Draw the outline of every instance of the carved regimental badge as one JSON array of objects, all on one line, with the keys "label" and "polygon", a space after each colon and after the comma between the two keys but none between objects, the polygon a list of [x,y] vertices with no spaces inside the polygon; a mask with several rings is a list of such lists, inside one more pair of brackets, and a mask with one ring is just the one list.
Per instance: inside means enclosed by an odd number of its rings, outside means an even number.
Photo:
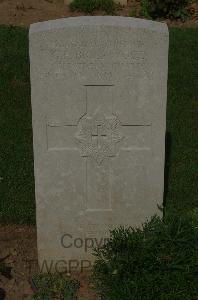
[{"label": "carved regimental badge", "polygon": [[103,114],[97,112],[93,117],[89,117],[86,115],[81,118],[78,125],[78,130],[76,136],[80,147],[81,155],[84,157],[93,157],[99,166],[102,163],[105,157],[113,157],[117,155],[116,145],[123,137],[121,130],[121,125],[119,120],[117,116],[112,115],[111,117],[107,117]]}]

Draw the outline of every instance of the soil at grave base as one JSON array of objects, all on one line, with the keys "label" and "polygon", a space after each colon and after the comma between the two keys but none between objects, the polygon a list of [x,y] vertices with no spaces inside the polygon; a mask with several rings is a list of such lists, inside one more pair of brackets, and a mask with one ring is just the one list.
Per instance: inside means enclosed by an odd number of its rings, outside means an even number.
[{"label": "soil at grave base", "polygon": [[[33,23],[47,20],[60,18],[74,16],[85,15],[82,13],[76,13],[70,11],[68,6],[64,4],[64,0],[0,0],[0,24],[13,25],[28,26]],[[171,26],[191,27],[198,26],[198,3],[194,1],[189,7],[192,14],[190,18],[184,22],[178,21],[165,20],[166,23]],[[140,14],[140,0],[128,0],[128,5],[116,11],[116,15],[128,16],[132,9],[137,12],[136,17]],[[104,12],[99,11],[94,13],[94,15],[104,15]]]},{"label": "soil at grave base", "polygon": [[[6,266],[11,267],[11,273],[12,279],[9,279],[1,275],[0,276],[0,288],[6,292],[6,296],[5,300],[28,300],[32,299],[33,291],[31,285],[31,279],[34,274],[38,273],[39,270],[37,260],[37,251],[36,234],[36,230],[35,226],[28,226],[10,225],[6,226],[0,225],[0,258],[8,256],[5,260]],[[78,300],[99,300],[94,293],[92,287],[89,283],[89,274],[85,273],[75,276],[80,282],[80,288],[78,294]],[[2,299],[0,294],[0,300]]]}]

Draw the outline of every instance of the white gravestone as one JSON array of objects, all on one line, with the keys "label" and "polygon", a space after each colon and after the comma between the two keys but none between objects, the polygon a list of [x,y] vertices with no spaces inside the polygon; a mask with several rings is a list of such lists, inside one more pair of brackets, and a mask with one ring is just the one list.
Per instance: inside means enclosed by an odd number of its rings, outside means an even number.
[{"label": "white gravestone", "polygon": [[30,50],[32,102],[36,195],[38,244],[39,261],[40,265],[45,261],[53,267],[56,262],[62,262],[61,268],[69,262],[75,260],[77,264],[85,260],[93,260],[90,247],[102,244],[111,229],[120,226],[139,226],[154,214],[160,214],[158,207],[163,203],[165,137],[168,57],[168,30],[165,24],[151,21],[122,17],[76,17],[34,24],[30,27]]}]

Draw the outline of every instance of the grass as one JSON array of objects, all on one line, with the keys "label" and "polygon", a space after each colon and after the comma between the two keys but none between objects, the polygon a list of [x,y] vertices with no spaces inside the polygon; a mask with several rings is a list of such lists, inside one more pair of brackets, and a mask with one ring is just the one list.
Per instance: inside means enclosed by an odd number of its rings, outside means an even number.
[{"label": "grass", "polygon": [[62,275],[60,274],[38,274],[40,275],[36,275],[33,277],[33,281],[36,291],[34,297],[33,295],[33,300],[49,300],[53,299],[72,300],[76,300],[77,298],[77,290],[78,290],[80,286],[78,281]]},{"label": "grass", "polygon": [[129,228],[127,229],[120,228],[115,230],[111,233],[111,238],[105,246],[95,251],[96,261],[93,270],[93,278],[96,287],[102,300],[118,300],[122,299],[127,300],[192,300],[198,299],[198,212],[193,215],[183,218],[175,216],[173,220],[166,219],[163,223],[159,218],[154,218],[149,222],[145,224],[142,230]]},{"label": "grass", "polygon": [[[0,142],[0,223],[9,223],[35,224],[35,208],[32,141],[31,108],[29,70],[28,45],[28,30],[23,28],[0,26]],[[198,46],[198,29],[181,29],[171,28],[170,34],[169,80],[168,85],[167,126],[167,145],[165,195],[165,214],[181,214],[190,211],[198,207],[198,177],[197,173],[198,157],[197,153],[198,145],[197,133],[198,123],[198,109],[197,100],[198,90],[197,79],[198,73],[197,68],[198,54],[197,50]]]},{"label": "grass", "polygon": [[28,32],[26,29],[1,26],[0,29],[0,222],[9,223],[35,223],[35,208],[34,187],[33,164],[32,133],[31,118],[30,84],[29,75],[28,40]]},{"label": "grass", "polygon": [[191,211],[198,207],[198,175],[197,171],[198,161],[198,141],[197,137],[198,119],[198,107],[197,103],[198,87],[197,83],[198,73],[197,65],[198,59],[198,54],[197,50],[198,44],[198,29],[175,29],[170,30],[170,45],[169,68],[168,94],[167,117],[167,146],[166,175],[166,190],[165,205],[167,214],[181,214],[182,212]]}]

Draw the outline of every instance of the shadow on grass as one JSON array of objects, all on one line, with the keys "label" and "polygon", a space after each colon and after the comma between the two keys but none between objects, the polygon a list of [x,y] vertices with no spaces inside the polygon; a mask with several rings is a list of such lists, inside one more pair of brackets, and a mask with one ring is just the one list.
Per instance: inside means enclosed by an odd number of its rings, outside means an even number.
[{"label": "shadow on grass", "polygon": [[167,197],[169,184],[170,176],[170,166],[171,148],[172,141],[171,136],[171,134],[168,130],[166,133],[165,142],[165,162],[164,179],[164,192],[163,207],[166,207]]}]

